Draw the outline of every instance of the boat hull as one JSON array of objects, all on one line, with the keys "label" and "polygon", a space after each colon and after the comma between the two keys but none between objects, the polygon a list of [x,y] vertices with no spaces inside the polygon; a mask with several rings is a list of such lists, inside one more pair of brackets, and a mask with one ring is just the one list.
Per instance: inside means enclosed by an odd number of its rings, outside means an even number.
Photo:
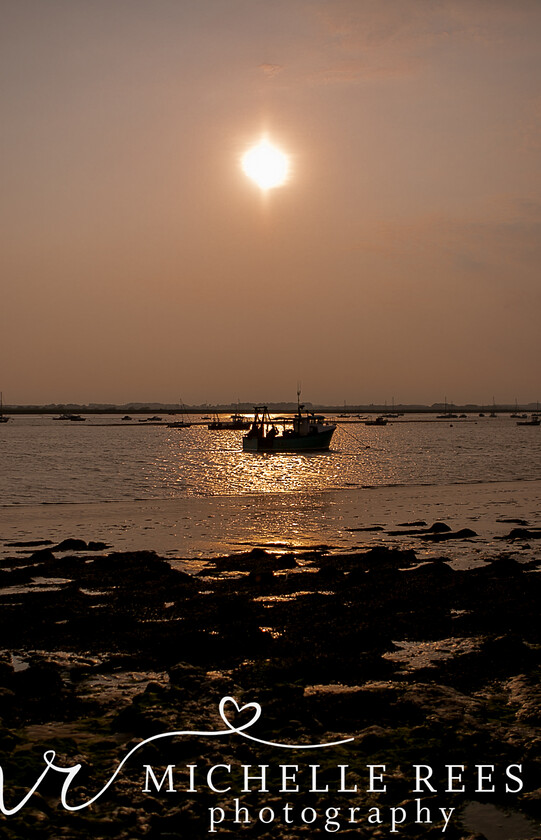
[{"label": "boat hull", "polygon": [[250,421],[237,422],[221,421],[218,421],[208,424],[207,428],[210,430],[245,430],[249,429],[251,424]]},{"label": "boat hull", "polygon": [[250,452],[272,452],[287,453],[328,451],[335,428],[333,427],[314,434],[303,435],[299,436],[295,435],[277,435],[275,438],[269,437],[260,438],[247,436],[243,438],[243,450]]}]

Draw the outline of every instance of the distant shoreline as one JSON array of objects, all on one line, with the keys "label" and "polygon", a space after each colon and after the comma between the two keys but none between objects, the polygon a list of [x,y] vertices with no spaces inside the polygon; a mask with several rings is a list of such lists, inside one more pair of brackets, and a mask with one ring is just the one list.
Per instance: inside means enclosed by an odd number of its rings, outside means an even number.
[{"label": "distant shoreline", "polygon": [[[152,403],[145,405],[123,405],[119,406],[70,404],[59,404],[43,406],[13,405],[3,405],[3,412],[8,415],[52,415],[66,412],[97,415],[124,414],[130,413],[140,415],[158,412],[174,415],[179,414],[199,415],[204,414],[229,414],[235,411],[242,413],[253,412],[253,403],[248,403],[212,406],[184,406],[180,407],[173,405]],[[378,405],[361,405],[344,408],[339,406],[305,404],[307,410],[348,416],[360,414],[381,414],[390,416],[398,414],[419,414],[482,413],[506,414],[518,412],[532,413],[540,410],[539,403],[530,403],[518,406],[506,404],[492,406],[467,404],[463,405],[438,404],[430,405],[398,405],[393,407]],[[296,403],[267,403],[270,412],[291,412],[296,410]]]}]

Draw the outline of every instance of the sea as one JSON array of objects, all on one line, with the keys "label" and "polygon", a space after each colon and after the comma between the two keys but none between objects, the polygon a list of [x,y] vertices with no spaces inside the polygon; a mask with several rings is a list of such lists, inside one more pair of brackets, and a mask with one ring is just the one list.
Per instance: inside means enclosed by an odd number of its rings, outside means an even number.
[{"label": "sea", "polygon": [[117,415],[87,415],[85,422],[57,421],[50,415],[18,415],[0,426],[0,552],[3,557],[23,548],[9,543],[48,540],[56,542],[69,537],[104,541],[115,550],[154,550],[179,562],[262,546],[271,550],[324,545],[335,551],[360,549],[371,544],[421,545],[421,553],[441,551],[441,547],[427,546],[406,531],[444,520],[454,531],[466,527],[479,534],[454,552],[463,558],[502,550],[501,540],[516,525],[541,526],[541,427],[520,426],[510,415],[440,419],[427,414],[391,418],[385,427],[368,426],[359,418],[338,418],[330,452],[311,454],[243,453],[241,431],[209,431],[203,418],[196,415],[190,428],[168,428],[166,415],[160,423],[143,416],[125,422]]}]

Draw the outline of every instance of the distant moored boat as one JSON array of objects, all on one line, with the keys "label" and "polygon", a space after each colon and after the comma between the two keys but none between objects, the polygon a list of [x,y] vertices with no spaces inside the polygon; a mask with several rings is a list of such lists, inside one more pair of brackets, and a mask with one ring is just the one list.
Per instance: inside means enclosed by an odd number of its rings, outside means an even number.
[{"label": "distant moored boat", "polygon": [[3,403],[2,394],[0,391],[0,422],[4,423],[8,422],[10,418],[9,417],[4,415],[3,412]]},{"label": "distant moored boat", "polygon": [[364,421],[365,425],[370,426],[386,426],[388,421],[386,417],[382,416],[378,416],[377,418],[371,419]]},{"label": "distant moored boat", "polygon": [[245,430],[249,429],[251,425],[251,421],[238,412],[234,412],[228,420],[224,419],[220,419],[217,414],[215,417],[208,425],[208,430]]}]

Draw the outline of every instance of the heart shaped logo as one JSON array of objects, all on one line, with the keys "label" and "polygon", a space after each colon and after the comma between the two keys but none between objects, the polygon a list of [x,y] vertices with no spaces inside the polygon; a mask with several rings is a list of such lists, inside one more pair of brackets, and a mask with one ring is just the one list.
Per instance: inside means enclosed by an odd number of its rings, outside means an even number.
[{"label": "heart shaped logo", "polygon": [[[232,696],[226,696],[221,699],[219,706],[219,712],[222,719],[228,728],[234,732],[240,732],[249,728],[258,720],[261,715],[261,708],[260,704],[253,702],[240,706]],[[226,714],[226,704],[233,706],[233,713],[240,714],[248,710],[254,710],[250,720],[240,726],[236,726],[229,721]]]}]

